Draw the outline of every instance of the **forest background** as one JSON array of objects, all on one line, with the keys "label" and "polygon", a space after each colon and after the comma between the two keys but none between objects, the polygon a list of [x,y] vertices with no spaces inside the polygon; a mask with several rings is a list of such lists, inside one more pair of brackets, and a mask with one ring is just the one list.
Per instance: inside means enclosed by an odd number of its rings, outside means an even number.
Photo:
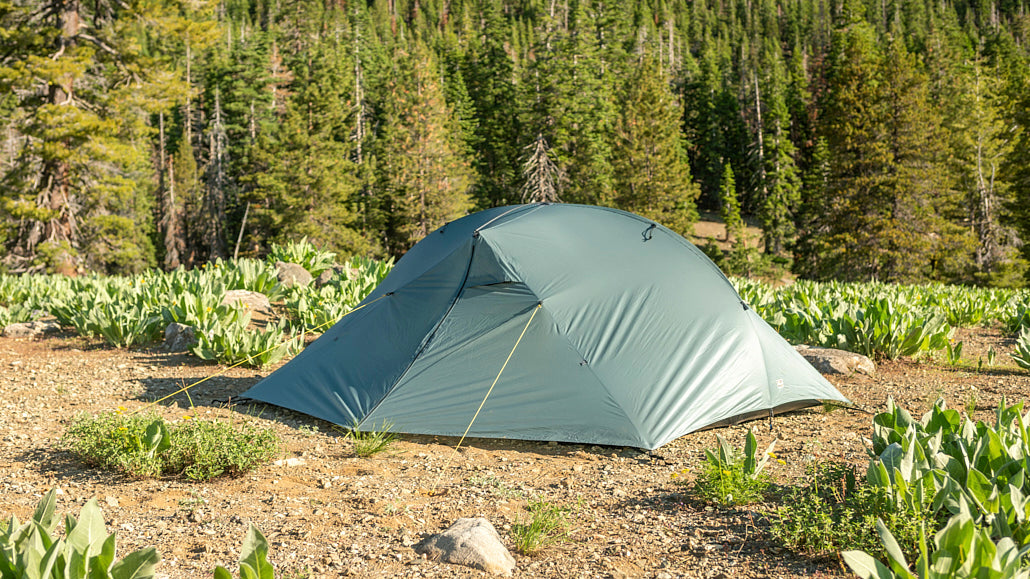
[{"label": "forest background", "polygon": [[[772,265],[811,279],[953,282],[1008,286],[1027,285],[1030,231],[1030,2],[1023,0],[351,0],[0,0],[0,261],[4,270],[127,273],[151,267],[193,266],[217,257],[262,255],[271,243],[302,237],[343,256],[398,256],[436,227],[476,209],[531,200],[608,205],[638,213],[687,234],[702,211],[721,212],[736,243],[721,265],[737,274]],[[760,227],[762,253],[745,245],[740,215]]]}]

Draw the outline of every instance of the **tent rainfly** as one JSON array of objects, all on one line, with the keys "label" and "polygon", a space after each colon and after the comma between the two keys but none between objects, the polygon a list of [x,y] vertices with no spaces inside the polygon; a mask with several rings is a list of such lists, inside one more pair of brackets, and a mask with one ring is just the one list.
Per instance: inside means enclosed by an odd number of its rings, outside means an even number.
[{"label": "tent rainfly", "polygon": [[[475,437],[562,441],[655,449],[687,433],[845,398],[741,300],[730,282],[702,252],[679,235],[640,216],[608,208],[562,204],[535,204],[488,209],[449,223],[414,246],[360,306],[284,366],[243,395],[362,430],[372,430],[391,423],[393,432],[461,436],[487,397],[468,434]],[[490,387],[510,355],[496,386]]]}]

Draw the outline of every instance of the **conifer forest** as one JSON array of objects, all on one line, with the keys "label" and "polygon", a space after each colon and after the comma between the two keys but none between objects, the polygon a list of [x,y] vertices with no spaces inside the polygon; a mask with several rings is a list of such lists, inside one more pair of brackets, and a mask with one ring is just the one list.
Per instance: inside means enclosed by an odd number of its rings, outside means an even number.
[{"label": "conifer forest", "polygon": [[688,235],[702,213],[722,213],[729,226],[743,218],[762,232],[725,268],[764,260],[807,279],[1026,286],[1030,254],[1030,0],[216,0],[0,0],[0,271],[132,273],[149,268],[191,267],[218,257],[263,257],[272,244],[303,237],[343,258],[398,256],[442,224],[481,208],[534,201],[600,204],[634,212]]}]

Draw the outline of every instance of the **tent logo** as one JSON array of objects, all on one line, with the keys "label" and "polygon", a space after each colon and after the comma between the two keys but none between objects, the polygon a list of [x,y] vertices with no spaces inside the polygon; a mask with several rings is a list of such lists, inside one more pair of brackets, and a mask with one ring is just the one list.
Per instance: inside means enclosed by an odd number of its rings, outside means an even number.
[{"label": "tent logo", "polygon": [[783,379],[777,379],[776,384],[777,388],[781,389],[784,388],[784,383]]}]

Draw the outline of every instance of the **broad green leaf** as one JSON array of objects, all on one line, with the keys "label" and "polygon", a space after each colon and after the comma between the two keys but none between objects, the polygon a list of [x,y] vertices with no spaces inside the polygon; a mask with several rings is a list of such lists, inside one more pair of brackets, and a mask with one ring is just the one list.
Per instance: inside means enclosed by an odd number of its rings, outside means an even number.
[{"label": "broad green leaf", "polygon": [[257,527],[251,524],[248,529],[247,535],[242,546],[240,563],[249,565],[256,572],[259,579],[274,579],[274,568],[267,562],[268,542]]},{"label": "broad green leaf", "polygon": [[154,567],[161,560],[161,556],[154,547],[149,547],[130,553],[113,565],[111,569],[111,575],[112,579],[146,579],[154,576]]},{"label": "broad green leaf", "polygon": [[46,530],[48,534],[53,532],[55,521],[56,488],[50,490],[38,503],[33,513],[31,518],[42,526]]},{"label": "broad green leaf", "polygon": [[846,551],[841,554],[844,561],[852,571],[862,579],[892,579],[896,576],[891,570],[882,563],[864,552],[860,551]]},{"label": "broad green leaf", "polygon": [[217,566],[214,572],[214,579],[233,579],[231,574],[228,570],[221,566]]},{"label": "broad green leaf", "polygon": [[900,574],[906,571],[909,566],[899,545],[896,540],[886,527],[881,519],[877,519],[876,526],[877,533],[888,556],[890,566],[895,572]]},{"label": "broad green leaf", "polygon": [[91,499],[82,507],[77,521],[67,536],[66,541],[72,548],[82,552],[87,560],[98,552],[101,545],[107,539],[107,535],[102,514],[96,499]]}]

